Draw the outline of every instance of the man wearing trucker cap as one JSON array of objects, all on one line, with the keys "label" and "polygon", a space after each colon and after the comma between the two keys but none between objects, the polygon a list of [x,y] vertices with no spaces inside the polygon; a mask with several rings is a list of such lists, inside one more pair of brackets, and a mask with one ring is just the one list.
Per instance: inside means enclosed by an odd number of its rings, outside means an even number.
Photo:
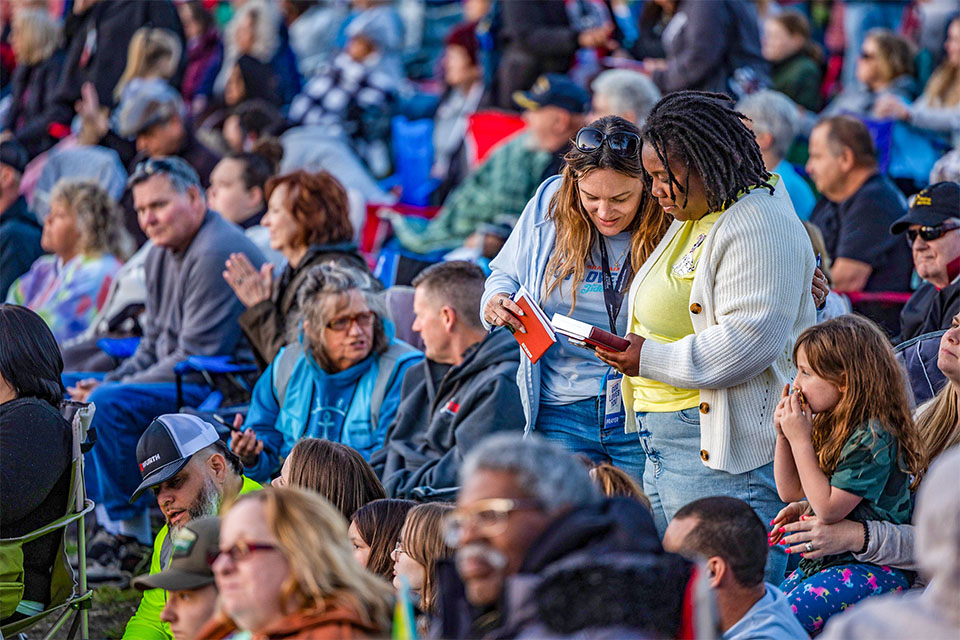
[{"label": "man wearing trucker cap", "polygon": [[[243,476],[241,462],[220,439],[214,426],[195,416],[186,414],[166,414],[154,419],[138,441],[137,457],[143,480],[131,498],[135,500],[147,489],[153,489],[166,522],[157,535],[154,544],[150,567],[151,576],[168,567],[175,552],[177,534],[190,522],[206,516],[218,515],[221,504],[241,495],[261,488],[259,484]],[[161,620],[167,594],[160,588],[149,588],[144,593],[137,611],[127,624],[123,638],[134,640],[157,640],[174,638],[169,623]]]},{"label": "man wearing trucker cap", "polygon": [[172,540],[173,551],[169,567],[157,573],[133,579],[132,586],[142,591],[152,589],[166,591],[166,603],[160,615],[162,621],[170,625],[173,636],[176,640],[192,640],[200,629],[215,613],[218,592],[210,561],[219,550],[219,536],[220,520],[216,517],[206,517],[188,522]]}]

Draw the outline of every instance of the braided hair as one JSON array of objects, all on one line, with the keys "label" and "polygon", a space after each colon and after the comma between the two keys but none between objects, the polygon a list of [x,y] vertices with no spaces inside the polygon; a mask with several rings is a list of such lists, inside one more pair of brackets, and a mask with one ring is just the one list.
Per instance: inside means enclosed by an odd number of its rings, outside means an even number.
[{"label": "braided hair", "polygon": [[[650,143],[667,171],[671,198],[675,198],[674,185],[684,193],[684,207],[689,193],[689,174],[694,170],[703,180],[709,211],[719,211],[735,202],[739,193],[751,187],[762,186],[774,193],[774,186],[768,182],[771,175],[766,169],[754,135],[744,123],[744,115],[734,109],[732,99],[722,94],[700,91],[681,91],[666,95],[652,109],[641,132],[642,144]],[[668,153],[675,161],[683,164],[689,169],[683,185],[677,180],[667,159]],[[644,168],[643,179],[648,191],[652,189],[652,177]]]}]

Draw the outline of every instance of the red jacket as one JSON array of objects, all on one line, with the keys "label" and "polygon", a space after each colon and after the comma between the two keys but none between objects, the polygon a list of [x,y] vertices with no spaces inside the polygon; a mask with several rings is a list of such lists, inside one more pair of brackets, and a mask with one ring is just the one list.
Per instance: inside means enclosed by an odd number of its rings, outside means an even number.
[{"label": "red jacket", "polygon": [[[381,637],[387,632],[370,623],[364,622],[354,610],[346,607],[338,606],[322,611],[302,611],[289,615],[262,631],[251,635],[251,640],[345,640],[362,638]],[[225,640],[238,630],[234,622],[217,617],[211,620],[201,630],[198,635],[198,640]]]}]

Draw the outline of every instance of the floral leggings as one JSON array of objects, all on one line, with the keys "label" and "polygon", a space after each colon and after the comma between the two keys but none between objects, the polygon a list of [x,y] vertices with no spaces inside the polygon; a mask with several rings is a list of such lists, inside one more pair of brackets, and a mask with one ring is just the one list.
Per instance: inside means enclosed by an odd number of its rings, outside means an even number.
[{"label": "floral leggings", "polygon": [[813,636],[819,634],[828,618],[838,612],[845,610],[866,597],[889,592],[899,592],[909,587],[908,580],[902,572],[896,569],[869,564],[848,564],[829,567],[807,578],[799,567],[780,585],[794,613],[803,627]]}]

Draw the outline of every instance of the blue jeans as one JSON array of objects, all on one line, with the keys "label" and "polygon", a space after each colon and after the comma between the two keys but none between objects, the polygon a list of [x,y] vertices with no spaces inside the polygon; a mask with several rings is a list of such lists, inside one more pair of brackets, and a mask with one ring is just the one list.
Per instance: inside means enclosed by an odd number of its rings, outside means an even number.
[{"label": "blue jeans", "polygon": [[[128,384],[108,381],[94,389],[87,400],[96,405],[92,426],[97,431],[97,442],[86,457],[85,484],[89,497],[95,502],[103,504],[110,518],[117,521],[128,520],[149,507],[153,499],[152,493],[146,492],[133,504],[129,504],[130,497],[142,480],[136,453],[138,439],[156,416],[177,411],[176,385],[171,383]],[[197,405],[211,392],[201,385],[183,384],[183,398],[186,405]],[[74,386],[77,381],[87,378],[103,379],[104,373],[69,373],[62,376],[65,386]]]},{"label": "blue jeans", "polygon": [[[780,500],[776,490],[772,463],[741,474],[734,474],[710,468],[703,464],[700,455],[700,415],[697,407],[678,411],[658,413],[650,412],[637,414],[640,441],[647,458],[643,486],[651,502],[658,532],[662,536],[669,522],[680,508],[697,499],[714,496],[731,496],[747,502],[759,516],[765,527],[785,505]],[[770,550],[767,562],[766,580],[774,585],[783,582],[787,559],[783,549],[776,546]]]},{"label": "blue jeans", "polygon": [[644,472],[645,456],[634,433],[626,434],[622,420],[618,426],[605,427],[604,420],[605,397],[601,396],[564,405],[554,405],[540,404],[535,429],[544,438],[558,442],[573,453],[586,455],[595,463],[610,463],[626,471],[637,483],[641,485]]}]

